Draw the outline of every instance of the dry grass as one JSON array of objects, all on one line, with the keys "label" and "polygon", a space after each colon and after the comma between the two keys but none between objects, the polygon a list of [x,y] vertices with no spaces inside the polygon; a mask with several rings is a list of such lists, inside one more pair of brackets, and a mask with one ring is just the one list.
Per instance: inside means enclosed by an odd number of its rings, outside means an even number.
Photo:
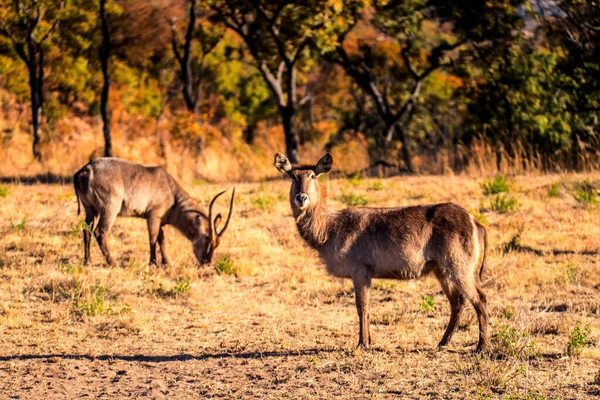
[{"label": "dry grass", "polygon": [[[460,177],[419,177],[328,181],[332,208],[341,208],[344,195],[354,194],[375,207],[449,201],[458,202],[487,222],[491,249],[485,283],[494,336],[492,353],[483,356],[471,354],[478,335],[472,309],[467,310],[449,351],[434,350],[447,322],[449,306],[433,277],[414,282],[375,281],[372,301],[374,350],[356,351],[357,323],[351,283],[328,277],[313,253],[298,240],[287,201],[288,181],[238,185],[235,219],[216,254],[215,266],[201,269],[195,265],[189,243],[172,229],[167,229],[168,250],[174,265],[166,270],[149,267],[145,221],[119,218],[109,243],[121,266],[107,269],[95,244],[92,248],[93,266],[81,267],[82,247],[74,195],[70,185],[5,185],[0,210],[0,397],[48,398],[149,396],[153,398],[392,398],[588,398],[600,393],[599,307],[600,303],[600,210],[594,204],[578,201],[574,195],[582,181],[600,188],[597,175],[510,177],[510,194],[518,200],[518,208],[501,213],[489,210],[481,186],[484,180]],[[204,202],[225,186],[195,185],[190,191]]]}]

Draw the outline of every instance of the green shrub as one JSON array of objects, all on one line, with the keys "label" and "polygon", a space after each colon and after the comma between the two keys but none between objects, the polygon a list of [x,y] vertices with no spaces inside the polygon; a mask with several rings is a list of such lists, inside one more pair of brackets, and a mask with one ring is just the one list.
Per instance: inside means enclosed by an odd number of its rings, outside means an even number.
[{"label": "green shrub", "polygon": [[340,198],[340,200],[344,203],[349,206],[364,206],[368,204],[368,202],[363,196],[350,193],[352,194],[342,194]]},{"label": "green shrub", "polygon": [[194,178],[193,181],[193,186],[206,185],[210,183],[206,180],[201,178]]},{"label": "green shrub", "polygon": [[578,202],[583,203],[589,206],[594,206],[599,204],[597,196],[597,189],[587,180],[580,183],[576,189],[576,191],[573,195]]},{"label": "green shrub", "polygon": [[88,289],[87,293],[84,298],[73,303],[72,312],[78,315],[92,316],[112,313],[112,309],[108,300],[109,298],[109,290],[101,285],[97,284]]},{"label": "green shrub", "polygon": [[505,174],[497,177],[492,180],[489,179],[481,184],[483,190],[483,194],[487,196],[488,195],[493,195],[501,193],[508,193],[510,190],[510,185],[507,180]]},{"label": "green shrub", "polygon": [[504,326],[497,331],[492,338],[492,353],[498,358],[507,358],[509,357],[521,359],[526,359],[535,355],[534,347],[535,341],[531,339],[529,333],[510,326]]},{"label": "green shrub", "polygon": [[358,186],[361,182],[363,180],[361,171],[357,171],[349,180],[349,183],[353,186]]},{"label": "green shrub", "polygon": [[431,295],[423,295],[422,298],[420,306],[420,311],[423,312],[430,313],[428,312],[433,312],[435,307],[435,301],[433,296]]},{"label": "green shrub", "polygon": [[18,232],[23,232],[25,229],[25,218],[23,218],[20,222],[16,224],[10,223],[10,228]]},{"label": "green shrub", "polygon": [[1,185],[0,186],[0,197],[4,198],[8,196],[9,192],[9,188],[7,186]]},{"label": "green shrub", "polygon": [[79,237],[80,232],[85,231],[91,231],[92,223],[88,224],[84,221],[80,221],[72,230],[68,231],[67,236],[72,240],[77,240]]},{"label": "green shrub", "polygon": [[383,183],[380,181],[374,181],[372,185],[372,189],[376,191],[384,190],[383,189]]},{"label": "green shrub", "polygon": [[486,215],[476,210],[472,210],[471,213],[477,222],[479,222],[481,225],[486,226],[488,225],[488,221]]},{"label": "green shrub", "polygon": [[255,196],[251,198],[251,204],[255,207],[260,209],[261,210],[271,210],[275,202],[273,197],[269,196]]},{"label": "green shrub", "polygon": [[521,237],[523,232],[523,228],[520,228],[511,238],[505,245],[504,248],[504,253],[507,253],[513,251],[519,250],[521,247]]},{"label": "green shrub", "polygon": [[216,264],[215,265],[216,270],[222,273],[229,275],[236,275],[237,272],[234,266],[234,259],[229,255],[224,255],[221,259],[217,260]]},{"label": "green shrub", "polygon": [[589,344],[589,335],[591,331],[588,325],[584,329],[578,325],[576,325],[571,333],[571,337],[566,347],[566,354],[569,356],[578,357],[581,353],[584,347]]},{"label": "green shrub", "polygon": [[506,213],[511,212],[516,210],[518,202],[514,197],[504,194],[502,195],[497,195],[492,198],[489,202],[489,209],[501,213]]},{"label": "green shrub", "polygon": [[187,277],[183,278],[177,279],[175,284],[167,294],[169,296],[178,297],[187,293],[191,291],[191,282],[189,277]]},{"label": "green shrub", "polygon": [[550,188],[547,193],[547,196],[551,198],[553,198],[558,197],[558,196],[560,193],[560,184],[558,183],[554,183]]}]

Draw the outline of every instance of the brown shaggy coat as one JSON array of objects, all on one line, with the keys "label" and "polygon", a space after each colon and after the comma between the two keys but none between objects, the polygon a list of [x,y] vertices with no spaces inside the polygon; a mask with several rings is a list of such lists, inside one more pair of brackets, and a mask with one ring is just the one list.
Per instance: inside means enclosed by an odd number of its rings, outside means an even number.
[{"label": "brown shaggy coat", "polygon": [[477,350],[482,351],[489,342],[487,327],[486,297],[480,286],[480,278],[483,272],[487,247],[487,237],[485,229],[464,208],[452,203],[389,208],[351,207],[338,212],[330,211],[317,179],[318,175],[330,171],[333,161],[328,153],[314,166],[293,167],[284,155],[278,153],[275,157],[275,165],[279,171],[287,174],[292,179],[290,202],[300,236],[312,247],[317,250],[329,273],[337,277],[353,279],[360,324],[359,346],[370,345],[369,320],[369,297],[372,278],[391,279],[416,279],[433,272],[440,282],[451,306],[451,316],[445,333],[438,346],[444,346],[449,342],[457,326],[459,315],[467,299],[473,305],[478,317],[480,334]]}]

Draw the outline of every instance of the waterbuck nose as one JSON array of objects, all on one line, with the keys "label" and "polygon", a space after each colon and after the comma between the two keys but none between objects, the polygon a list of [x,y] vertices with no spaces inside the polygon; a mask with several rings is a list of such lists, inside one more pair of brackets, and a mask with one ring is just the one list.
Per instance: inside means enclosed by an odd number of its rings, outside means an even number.
[{"label": "waterbuck nose", "polygon": [[301,206],[302,206],[309,202],[308,201],[309,199],[307,194],[305,193],[300,193],[295,196],[295,200],[298,205]]}]

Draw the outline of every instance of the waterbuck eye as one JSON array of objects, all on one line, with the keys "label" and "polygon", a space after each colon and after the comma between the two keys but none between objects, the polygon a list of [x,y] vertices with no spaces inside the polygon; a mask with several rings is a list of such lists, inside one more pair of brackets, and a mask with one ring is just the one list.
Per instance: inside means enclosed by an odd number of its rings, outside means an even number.
[{"label": "waterbuck eye", "polygon": [[315,179],[316,177],[317,176],[313,173],[311,173],[309,177],[311,178],[309,179]]}]

